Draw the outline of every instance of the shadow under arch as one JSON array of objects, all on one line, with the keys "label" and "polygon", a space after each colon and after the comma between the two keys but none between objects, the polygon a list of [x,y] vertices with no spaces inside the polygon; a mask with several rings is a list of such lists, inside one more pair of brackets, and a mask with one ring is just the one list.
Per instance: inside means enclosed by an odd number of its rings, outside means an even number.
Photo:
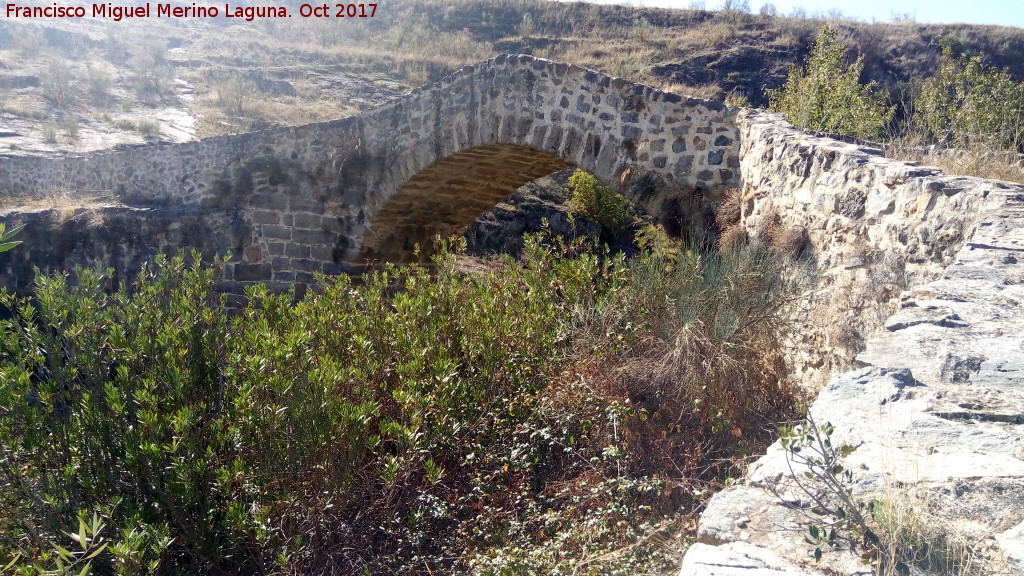
[{"label": "shadow under arch", "polygon": [[415,261],[414,247],[420,245],[419,259],[427,258],[432,251],[434,235],[448,236],[456,234],[476,220],[479,216],[529,182],[575,165],[561,157],[525,146],[512,144],[490,144],[470,148],[450,155],[426,167],[407,181],[381,208],[374,216],[371,229],[364,239],[358,262],[370,261],[402,263]]}]

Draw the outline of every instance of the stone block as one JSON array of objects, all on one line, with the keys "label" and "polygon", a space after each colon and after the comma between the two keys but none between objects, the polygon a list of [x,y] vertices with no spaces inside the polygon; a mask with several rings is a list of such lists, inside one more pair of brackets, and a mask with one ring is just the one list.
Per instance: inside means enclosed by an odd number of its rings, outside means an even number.
[{"label": "stone block", "polygon": [[297,243],[310,245],[313,244],[333,244],[334,236],[330,233],[324,230],[310,230],[294,229],[292,232],[292,240]]},{"label": "stone block", "polygon": [[276,225],[281,223],[280,215],[278,212],[261,210],[255,210],[250,214],[250,219],[253,224],[271,224]]},{"label": "stone block", "polygon": [[292,229],[288,227],[276,225],[263,225],[259,227],[259,235],[265,238],[272,239],[288,240],[292,238]]},{"label": "stone block", "polygon": [[815,210],[824,214],[831,214],[835,212],[837,208],[837,203],[838,199],[836,194],[825,192],[819,192],[815,197],[813,201],[813,206]]},{"label": "stone block", "polygon": [[291,197],[288,203],[288,209],[294,213],[302,212],[324,213],[324,202],[318,199],[313,198]]},{"label": "stone block", "polygon": [[301,213],[295,213],[293,216],[293,224],[296,228],[317,229],[321,229],[323,217],[317,214]]},{"label": "stone block", "polygon": [[876,190],[869,193],[865,205],[865,211],[867,215],[872,216],[884,215],[893,213],[895,209],[895,196],[890,190]]},{"label": "stone block", "polygon": [[304,257],[310,257],[313,259],[328,262],[333,262],[335,253],[335,247],[331,246],[313,246],[309,248],[309,253]]},{"label": "stone block", "polygon": [[293,243],[285,244],[285,256],[292,258],[309,258],[310,252],[310,247],[307,245]]},{"label": "stone block", "polygon": [[249,199],[249,204],[254,207],[270,210],[284,210],[288,208],[288,197],[282,194],[254,194]]},{"label": "stone block", "polygon": [[246,262],[259,262],[262,258],[262,253],[259,246],[249,246],[244,249],[244,253],[243,257]]},{"label": "stone block", "polygon": [[322,267],[322,263],[307,259],[296,259],[291,261],[291,268],[297,271],[305,271],[307,272],[320,271]]},{"label": "stone block", "polygon": [[269,280],[272,274],[272,267],[266,264],[258,264],[238,263],[233,266],[233,277],[236,282],[255,281],[255,282]]},{"label": "stone block", "polygon": [[324,263],[322,267],[322,272],[325,274],[330,274],[335,275],[350,272],[352,267],[349,263],[341,261],[335,262]]}]

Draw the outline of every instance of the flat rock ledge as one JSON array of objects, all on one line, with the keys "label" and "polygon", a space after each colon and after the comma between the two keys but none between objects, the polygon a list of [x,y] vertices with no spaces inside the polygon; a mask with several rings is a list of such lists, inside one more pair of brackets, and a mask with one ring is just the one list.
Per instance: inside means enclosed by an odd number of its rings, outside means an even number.
[{"label": "flat rock ledge", "polygon": [[[853,475],[853,496],[860,502],[879,501],[908,512],[897,524],[909,526],[915,518],[925,529],[970,545],[976,570],[964,574],[1024,575],[1024,188],[1002,188],[988,196],[977,228],[939,279],[903,292],[899,309],[857,357],[857,368],[833,377],[808,410],[816,423],[833,423],[832,444],[858,447],[842,463]],[[750,469],[742,481],[715,495],[702,515],[697,542],[686,552],[680,576],[800,576],[872,575],[875,569],[861,561],[861,546],[848,537],[815,561],[804,537],[812,523],[822,524],[830,519],[795,481],[816,489],[777,441]],[[953,571],[918,571],[913,574],[960,574]]]}]

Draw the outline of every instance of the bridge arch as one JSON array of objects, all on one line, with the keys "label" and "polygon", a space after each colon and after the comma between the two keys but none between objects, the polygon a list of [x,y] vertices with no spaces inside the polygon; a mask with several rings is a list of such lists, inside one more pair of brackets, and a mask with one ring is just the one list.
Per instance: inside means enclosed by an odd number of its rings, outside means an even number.
[{"label": "bridge arch", "polygon": [[389,170],[365,205],[365,233],[355,238],[347,258],[397,260],[416,243],[427,246],[434,233],[452,233],[472,222],[479,215],[529,181],[572,165],[582,169],[623,191],[657,217],[665,205],[678,205],[661,196],[653,197],[641,186],[623,186],[623,173],[654,175],[660,182],[673,184],[676,191],[703,189],[714,199],[716,191],[739,184],[739,152],[736,110],[718,103],[687,98],[575,66],[524,56],[502,56],[475,66],[467,66],[442,82],[416,91],[397,103],[366,115],[361,145],[367,155],[390,159]]},{"label": "bridge arch", "polygon": [[518,188],[533,180],[573,165],[562,158],[527,147],[509,144],[494,144],[474,147],[458,152],[432,164],[409,179],[374,215],[370,231],[363,239],[359,261],[403,262],[410,259],[414,248],[418,244],[423,252],[428,252],[434,235],[446,237],[457,233]]}]

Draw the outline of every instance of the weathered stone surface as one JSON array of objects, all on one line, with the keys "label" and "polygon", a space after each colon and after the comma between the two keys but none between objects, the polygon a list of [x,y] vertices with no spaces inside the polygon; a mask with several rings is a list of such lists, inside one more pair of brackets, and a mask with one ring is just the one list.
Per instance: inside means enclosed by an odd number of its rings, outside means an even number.
[{"label": "weathered stone surface", "polygon": [[789,563],[782,560],[766,549],[735,544],[718,547],[697,543],[690,547],[681,567],[680,576],[808,576],[809,573],[801,570]]},{"label": "weathered stone surface", "polygon": [[208,260],[231,251],[235,259],[243,255],[251,233],[237,210],[177,208],[130,208],[121,206],[93,205],[79,208],[39,208],[34,210],[7,214],[0,217],[9,227],[28,224],[18,237],[23,243],[13,250],[0,254],[0,285],[11,290],[23,289],[33,283],[35,266],[46,272],[70,271],[74,266],[112,268],[113,274],[109,279],[112,286],[121,281],[130,281],[146,262],[151,262],[158,254],[183,255],[194,249]]},{"label": "weathered stone surface", "polygon": [[[875,150],[804,134],[786,123],[779,115],[746,109],[738,117],[740,132],[740,169],[742,177],[742,217],[744,226],[755,234],[774,228],[805,231],[809,244],[804,254],[819,272],[804,321],[805,328],[789,348],[797,379],[809,389],[819,389],[833,372],[849,364],[864,342],[899,307],[900,295],[906,288],[939,277],[978,223],[980,210],[989,203],[989,195],[1005,192],[1004,185],[973,178],[953,177],[879,156]],[[908,311],[905,320],[894,319],[892,329],[902,321],[916,322]],[[941,193],[947,188],[957,188],[960,192],[952,196]]]},{"label": "weathered stone surface", "polygon": [[[842,463],[853,475],[854,496],[861,501],[917,502],[929,525],[970,544],[991,574],[1024,574],[1024,364],[1020,359],[1024,350],[1024,292],[1019,265],[1007,256],[1024,247],[1024,189],[963,178],[957,185],[964,191],[946,198],[976,195],[977,226],[963,228],[961,243],[948,267],[932,282],[919,270],[898,297],[898,311],[867,339],[866,348],[856,359],[862,367],[836,375],[821,392],[809,410],[818,423],[832,422],[832,443],[858,446]],[[809,558],[802,536],[811,520],[826,521],[830,518],[817,515],[815,501],[795,480],[812,487],[819,486],[803,477],[803,468],[787,459],[787,454],[777,442],[750,468],[745,485],[731,487],[713,497],[702,517],[699,537],[716,548],[695,548],[698,560],[706,565],[736,566],[736,544],[769,550],[812,574],[870,574],[855,553],[828,550],[819,564]],[[940,209],[942,199],[928,195],[931,211]],[[921,206],[893,195],[895,206]],[[914,184],[912,179],[893,181],[893,188]],[[947,241],[930,251],[956,248]],[[777,187],[772,197],[786,197]],[[921,226],[917,216],[907,226]],[[735,522],[742,516],[742,530]]]},{"label": "weathered stone surface", "polygon": [[1024,521],[1016,526],[1008,530],[997,535],[996,538],[1002,548],[1006,552],[1007,560],[1011,562],[1015,568],[1024,571]]},{"label": "weathered stone surface", "polygon": [[[31,221],[19,248],[0,255],[0,273],[10,288],[28,286],[33,263],[51,271],[89,262],[112,266],[120,279],[157,254],[200,248],[207,259],[231,249],[234,258],[218,269],[218,288],[236,292],[259,280],[281,291],[295,281],[301,294],[317,273],[343,273],[372,253],[394,257],[433,233],[456,231],[527,180],[572,164],[625,191],[651,213],[679,220],[719,202],[723,187],[742,185],[741,226],[767,238],[789,229],[807,241],[801,256],[818,270],[818,289],[809,296],[803,331],[787,346],[799,380],[811,390],[827,384],[809,410],[818,421],[836,424],[833,442],[859,445],[845,464],[855,472],[857,498],[904,497],[908,487],[926,495],[936,520],[974,539],[1009,561],[992,573],[1021,573],[1024,511],[1024,273],[1024,187],[959,177],[885,159],[875,150],[799,133],[776,115],[671,95],[573,66],[522,56],[500,56],[353,118],[319,124],[73,158],[0,158],[0,191],[42,197],[57,189],[86,190],[113,197],[118,205],[14,212],[3,217],[8,225]],[[814,510],[813,499],[792,482],[800,477],[777,444],[752,467],[745,484],[732,487],[712,498],[699,533],[702,541],[688,552],[682,574],[869,574],[854,554],[831,552],[819,567],[810,560],[802,534]]]}]

